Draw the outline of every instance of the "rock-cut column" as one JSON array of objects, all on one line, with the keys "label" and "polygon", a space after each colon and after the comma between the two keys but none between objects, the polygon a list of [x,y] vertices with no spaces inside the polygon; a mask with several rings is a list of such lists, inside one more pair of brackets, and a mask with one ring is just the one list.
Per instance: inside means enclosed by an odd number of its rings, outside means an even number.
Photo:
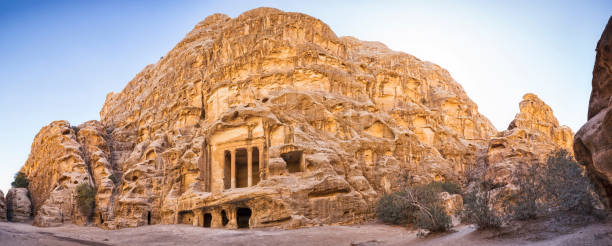
[{"label": "rock-cut column", "polygon": [[231,188],[236,188],[236,169],[235,165],[236,157],[236,149],[232,149],[231,152]]},{"label": "rock-cut column", "polygon": [[252,186],[252,147],[247,147],[247,165],[248,179],[247,177],[248,182],[247,185],[248,187]]}]

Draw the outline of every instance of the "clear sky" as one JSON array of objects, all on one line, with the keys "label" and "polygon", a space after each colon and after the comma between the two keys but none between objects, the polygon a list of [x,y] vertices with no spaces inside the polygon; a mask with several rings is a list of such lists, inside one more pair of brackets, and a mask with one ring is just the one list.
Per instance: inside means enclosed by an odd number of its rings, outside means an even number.
[{"label": "clear sky", "polygon": [[0,0],[0,188],[6,193],[13,176],[27,159],[33,138],[40,128],[55,120],[67,120],[76,125],[88,120],[99,120],[99,113],[108,92],[119,91],[146,65],[155,62],[169,51],[197,23],[212,13],[224,13],[234,17],[249,9],[265,6],[309,14],[324,21],[340,36],[349,35],[364,40],[382,41],[392,49],[408,53],[446,68],[479,106],[479,111],[489,118],[499,130],[505,129],[516,113],[523,93],[534,92],[551,106],[560,122],[577,131],[586,119],[596,44],[612,12],[612,1],[330,1],[56,1]]}]

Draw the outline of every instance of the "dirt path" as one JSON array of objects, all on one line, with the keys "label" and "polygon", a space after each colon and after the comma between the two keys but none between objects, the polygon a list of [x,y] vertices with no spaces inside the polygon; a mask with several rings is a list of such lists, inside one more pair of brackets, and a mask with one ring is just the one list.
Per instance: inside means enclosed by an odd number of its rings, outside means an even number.
[{"label": "dirt path", "polygon": [[576,230],[571,233],[537,241],[532,241],[519,238],[509,239],[503,239],[492,237],[490,233],[483,233],[476,231],[474,227],[469,225],[463,225],[456,227],[454,232],[431,236],[424,238],[417,238],[416,232],[400,227],[377,224],[373,224],[346,226],[327,226],[288,230],[264,229],[240,230],[232,230],[201,228],[184,225],[157,225],[108,231],[93,227],[82,227],[71,225],[52,228],[38,228],[27,224],[11,223],[0,223],[0,245],[4,246],[21,245],[88,245],[93,246],[116,245],[251,245],[289,245],[293,246],[308,245],[414,245],[426,246],[441,245],[447,246],[454,245],[612,245],[612,224],[595,224]]}]

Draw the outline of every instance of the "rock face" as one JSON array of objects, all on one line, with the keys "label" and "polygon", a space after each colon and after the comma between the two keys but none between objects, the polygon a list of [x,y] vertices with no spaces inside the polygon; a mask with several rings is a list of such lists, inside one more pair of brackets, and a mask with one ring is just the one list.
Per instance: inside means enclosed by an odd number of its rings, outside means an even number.
[{"label": "rock face", "polygon": [[35,138],[31,148],[31,153],[22,170],[28,177],[30,194],[32,198],[34,215],[34,224],[40,226],[53,226],[68,222],[79,224],[86,224],[88,217],[80,214],[77,204],[75,188],[82,183],[97,187],[96,204],[96,210],[98,215],[97,219],[104,218],[106,212],[109,208],[109,197],[114,185],[110,178],[112,174],[108,160],[109,147],[104,140],[105,130],[98,122],[87,122],[78,127],[71,127],[67,121],[55,121],[42,129]]},{"label": "rock face", "polygon": [[28,196],[28,190],[25,188],[11,188],[7,193],[5,203],[6,201],[6,205],[7,217],[8,221],[17,222],[25,222],[30,220],[32,214],[30,198]]},{"label": "rock face", "polygon": [[7,221],[6,215],[7,215],[5,199],[4,194],[0,189],[0,221]]},{"label": "rock face", "polygon": [[570,128],[566,126],[560,126],[551,108],[534,94],[527,93],[519,104],[520,111],[515,118],[510,124],[507,130],[500,132],[490,140],[486,156],[483,160],[487,169],[486,175],[488,180],[493,180],[495,186],[503,187],[509,184],[514,170],[520,165],[535,163],[545,163],[550,153],[556,151],[563,149],[572,154],[573,134]]},{"label": "rock face", "polygon": [[[100,114],[101,122],[91,121],[74,128],[64,121],[57,121],[43,128],[33,142],[31,155],[22,170],[29,178],[36,225],[47,226],[68,222],[86,223],[75,204],[75,186],[90,183],[97,191],[93,223],[105,228],[117,228],[161,223],[230,228],[253,227],[271,227],[292,228],[312,225],[357,223],[373,218],[377,198],[398,188],[401,173],[408,171],[414,184],[437,180],[461,180],[464,172],[497,147],[489,144],[490,137],[522,139],[527,145],[532,138],[553,138],[564,146],[571,146],[571,134],[559,127],[550,110],[533,114],[540,105],[525,104],[511,129],[500,135],[445,69],[407,54],[390,50],[381,43],[361,41],[351,37],[337,37],[326,24],[310,16],[259,7],[233,19],[220,13],[210,16],[200,23],[161,60],[146,67],[119,93],[109,93]],[[457,196],[448,196],[449,207],[456,207]],[[526,97],[526,101],[541,102],[534,96]],[[518,133],[524,126],[534,131]]]},{"label": "rock face", "polygon": [[[485,167],[480,169],[476,169],[469,176],[480,177],[484,174],[484,180],[490,181],[492,185],[485,187],[492,190],[492,206],[502,212],[504,203],[510,201],[517,188],[514,183],[515,173],[520,168],[547,162],[549,155],[562,149],[572,154],[573,134],[570,128],[566,126],[560,126],[551,108],[534,94],[527,93],[519,104],[520,111],[510,124],[507,130],[499,132],[496,136],[491,137],[486,151],[479,159],[477,167]],[[482,185],[478,182],[471,182],[469,189],[475,188],[475,185]]]},{"label": "rock face", "polygon": [[588,171],[591,178],[598,186],[600,193],[606,202],[608,207],[612,207],[612,17],[603,32],[596,49],[597,53],[593,72],[592,87],[588,113],[588,121],[577,133],[575,137],[574,149],[577,160],[586,165]]},{"label": "rock face", "polygon": [[498,133],[446,70],[407,54],[390,50],[381,43],[361,41],[351,37],[337,37],[326,24],[310,16],[265,8],[246,12],[234,19],[222,14],[211,15],[201,22],[173,49],[155,64],[147,66],[119,93],[109,93],[100,114],[101,122],[91,121],[74,128],[64,121],[54,122],[43,128],[34,141],[31,154],[23,169],[30,181],[36,225],[49,226],[67,222],[86,223],[75,204],[75,187],[83,183],[95,186],[97,191],[93,221],[101,227],[114,228],[161,223],[178,223],[227,228],[273,226],[287,228],[324,224],[356,223],[372,218],[378,197],[399,187],[396,181],[402,171],[409,171],[415,184],[436,180],[461,180],[465,169],[476,162],[476,154],[486,150],[489,137]]}]

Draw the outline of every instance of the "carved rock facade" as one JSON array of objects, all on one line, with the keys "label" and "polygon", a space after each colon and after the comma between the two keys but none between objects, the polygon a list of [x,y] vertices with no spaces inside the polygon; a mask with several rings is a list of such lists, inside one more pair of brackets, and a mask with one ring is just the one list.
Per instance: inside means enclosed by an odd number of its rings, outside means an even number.
[{"label": "carved rock facade", "polygon": [[[110,229],[161,223],[230,228],[253,227],[293,228],[312,225],[357,223],[373,218],[377,198],[398,188],[398,176],[408,170],[414,184],[437,180],[461,180],[466,169],[474,165],[489,148],[489,139],[498,133],[446,70],[407,54],[390,50],[381,43],[361,41],[351,37],[337,37],[326,24],[310,16],[259,7],[233,19],[220,13],[210,16],[200,23],[173,49],[155,64],[147,66],[119,93],[109,93],[100,114],[101,122],[91,121],[74,128],[63,121],[54,122],[41,130],[33,142],[31,154],[23,169],[29,179],[37,225],[52,225],[68,221],[85,223],[74,202],[74,187],[84,182],[97,188],[96,205],[93,220],[98,226]],[[565,139],[563,131],[545,136]],[[525,119],[516,121],[518,125],[530,123]],[[458,201],[457,197],[449,197],[449,202]],[[552,129],[559,125],[543,125]]]},{"label": "carved rock facade", "polygon": [[586,166],[591,178],[599,187],[599,192],[609,208],[612,207],[612,17],[603,32],[596,49],[597,53],[593,72],[592,89],[589,106],[587,123],[578,131],[575,137],[574,151],[577,159]]}]

